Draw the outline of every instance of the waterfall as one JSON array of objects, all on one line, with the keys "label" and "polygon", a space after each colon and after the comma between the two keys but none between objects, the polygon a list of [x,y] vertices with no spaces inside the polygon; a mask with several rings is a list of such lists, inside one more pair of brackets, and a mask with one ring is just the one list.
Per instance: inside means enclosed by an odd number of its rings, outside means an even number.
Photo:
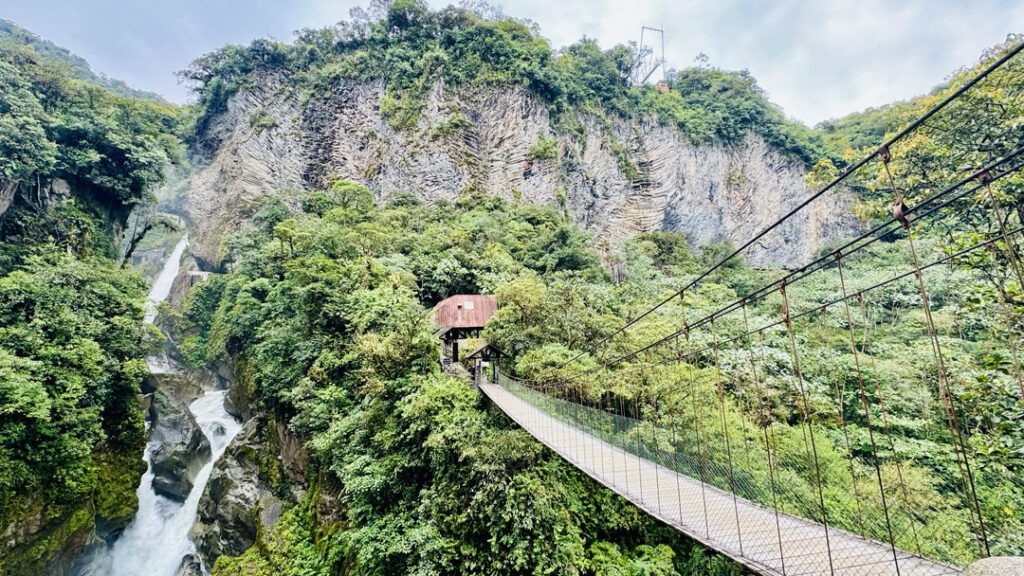
[{"label": "waterfall", "polygon": [[[99,552],[86,568],[78,572],[80,576],[175,576],[185,556],[196,552],[195,544],[188,538],[188,533],[195,520],[200,500],[216,462],[240,430],[242,425],[224,409],[226,390],[206,390],[202,396],[192,402],[189,407],[203,433],[210,442],[212,457],[199,471],[191,491],[184,502],[178,502],[156,494],[152,487],[154,475],[150,467],[151,451],[156,448],[155,443],[148,443],[143,457],[148,467],[136,492],[140,507],[133,520],[115,542],[106,550]],[[168,297],[174,279],[178,274],[181,257],[188,243],[187,235],[178,242],[153,285],[145,309],[145,323],[152,324],[156,318],[158,305]],[[153,373],[175,372],[174,366],[164,354],[146,359]]]},{"label": "waterfall", "polygon": [[188,244],[188,237],[186,233],[176,245],[152,286],[145,305],[145,312],[144,323],[151,324],[157,319],[158,305],[168,297],[174,280],[180,270],[180,260]]},{"label": "waterfall", "polygon": [[[192,490],[183,504],[156,494],[152,488],[153,473],[148,468],[136,492],[139,499],[139,509],[133,521],[107,551],[96,558],[90,571],[97,576],[174,576],[186,555],[196,552],[194,544],[188,537],[188,533],[195,520],[200,499],[216,462],[242,427],[223,407],[226,391],[208,391],[188,406],[200,427],[211,443],[212,457],[198,473]],[[148,466],[150,453],[154,447],[151,443],[146,450],[145,459]]]},{"label": "waterfall", "polygon": [[[145,311],[144,324],[153,324],[158,314],[159,304],[169,296],[174,280],[179,272],[181,257],[188,245],[188,236],[186,233],[173,249],[158,277],[154,281],[144,306]],[[165,351],[158,354],[150,355],[145,359],[151,373],[156,374],[176,373],[178,368]]]}]

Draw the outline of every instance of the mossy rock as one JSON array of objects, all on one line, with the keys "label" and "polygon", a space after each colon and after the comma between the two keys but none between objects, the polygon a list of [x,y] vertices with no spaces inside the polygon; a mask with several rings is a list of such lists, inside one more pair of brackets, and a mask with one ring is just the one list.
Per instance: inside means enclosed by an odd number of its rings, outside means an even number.
[{"label": "mossy rock", "polygon": [[246,358],[239,358],[234,361],[235,380],[228,392],[226,407],[227,411],[238,418],[249,419],[254,415],[255,393],[254,375]]},{"label": "mossy rock", "polygon": [[138,509],[138,499],[136,491],[142,476],[146,470],[146,463],[141,457],[143,446],[128,453],[97,452],[94,457],[97,467],[98,484],[94,496],[97,535],[105,539],[121,530],[128,525]]},{"label": "mossy rock", "polygon": [[[23,576],[53,573],[63,573],[81,554],[89,543],[94,533],[94,512],[91,502],[85,502],[70,510],[61,509],[57,516],[64,518],[60,521],[48,524],[32,535],[30,541],[7,551],[5,556],[0,557],[0,573],[9,576]],[[51,516],[48,509],[43,515]]]}]

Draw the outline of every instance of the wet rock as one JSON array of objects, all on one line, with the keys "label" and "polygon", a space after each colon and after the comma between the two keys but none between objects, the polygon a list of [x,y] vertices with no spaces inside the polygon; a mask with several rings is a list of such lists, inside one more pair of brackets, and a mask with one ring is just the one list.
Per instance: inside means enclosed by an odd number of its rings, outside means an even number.
[{"label": "wet rock", "polygon": [[175,576],[203,576],[202,564],[199,556],[195,554],[188,554],[183,558],[180,566],[175,573]]},{"label": "wet rock", "polygon": [[141,388],[141,393],[148,394],[161,390],[172,395],[177,402],[186,405],[201,395],[203,388],[192,379],[188,374],[179,373],[148,374],[143,380]]},{"label": "wet rock", "polygon": [[286,504],[298,501],[303,493],[297,484],[292,484],[291,493],[286,502],[274,495],[287,485],[289,476],[280,461],[276,426],[259,416],[248,421],[217,463],[200,501],[197,520],[192,529],[190,535],[207,564],[211,565],[220,555],[237,556],[257,542],[258,538],[271,532]]},{"label": "wet rock", "polygon": [[214,436],[219,437],[223,436],[227,433],[223,425],[219,423],[214,423],[211,428],[211,431]]},{"label": "wet rock", "polygon": [[226,412],[239,419],[246,419],[246,411],[239,407],[236,402],[232,397],[232,393],[230,391],[229,394],[225,396],[225,402],[224,407]]},{"label": "wet rock", "polygon": [[165,389],[155,391],[150,414],[152,420],[150,441],[157,445],[151,452],[151,466],[154,474],[153,487],[158,494],[177,500],[184,500],[192,489],[195,478],[203,464],[211,458],[211,450],[209,442],[202,432],[186,405]]}]

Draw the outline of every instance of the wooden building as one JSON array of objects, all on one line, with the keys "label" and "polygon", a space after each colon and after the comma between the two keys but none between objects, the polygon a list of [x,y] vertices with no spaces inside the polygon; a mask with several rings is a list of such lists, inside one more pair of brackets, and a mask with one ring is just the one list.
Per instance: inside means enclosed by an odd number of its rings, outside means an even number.
[{"label": "wooden building", "polygon": [[473,369],[472,374],[474,385],[478,390],[484,376],[484,368],[488,367],[492,370],[489,377],[493,383],[497,383],[499,376],[499,361],[504,358],[508,358],[506,354],[492,344],[483,341],[480,346],[468,355],[467,360],[473,361]]},{"label": "wooden building", "polygon": [[497,304],[494,295],[454,295],[437,304],[431,313],[431,320],[439,327],[435,334],[441,341],[441,363],[458,361],[459,340],[478,337],[485,324],[497,312]]}]

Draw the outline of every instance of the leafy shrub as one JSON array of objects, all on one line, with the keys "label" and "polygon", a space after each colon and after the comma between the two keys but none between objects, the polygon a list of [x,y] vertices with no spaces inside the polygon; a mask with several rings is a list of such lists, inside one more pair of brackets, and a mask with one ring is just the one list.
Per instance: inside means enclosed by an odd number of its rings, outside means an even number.
[{"label": "leafy shrub", "polygon": [[275,119],[264,110],[260,109],[251,113],[249,117],[249,124],[255,134],[259,136],[263,131],[273,129],[278,125]]},{"label": "leafy shrub", "polygon": [[535,160],[544,160],[549,161],[558,159],[558,144],[554,139],[541,135],[531,149],[529,153],[529,157]]}]

